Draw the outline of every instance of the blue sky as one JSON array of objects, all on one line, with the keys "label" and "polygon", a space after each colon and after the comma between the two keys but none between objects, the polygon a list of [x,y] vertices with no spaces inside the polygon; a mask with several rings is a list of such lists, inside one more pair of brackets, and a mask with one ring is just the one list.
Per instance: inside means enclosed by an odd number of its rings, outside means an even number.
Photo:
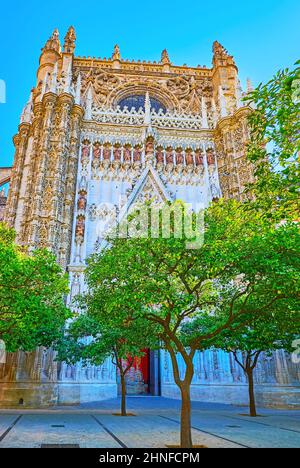
[{"label": "blue sky", "polygon": [[59,29],[62,40],[69,25],[74,24],[77,36],[76,54],[100,57],[110,57],[115,43],[119,43],[122,57],[132,59],[159,60],[162,49],[167,48],[172,62],[179,65],[186,63],[191,66],[200,64],[210,66],[212,57],[211,50],[213,41],[217,39],[235,56],[243,86],[247,77],[251,78],[254,84],[267,80],[280,68],[291,66],[300,58],[299,46],[300,42],[300,0],[253,0],[246,2],[234,0],[230,2],[194,0],[186,1],[171,0],[163,1],[154,0],[146,2],[138,1],[78,1],[56,0],[49,1],[19,1],[2,3],[0,23],[0,42],[1,46],[0,79],[5,80],[7,89],[6,104],[0,104],[0,167],[12,164],[14,150],[11,137],[16,133],[21,111],[35,82],[36,72],[41,49],[55,27]]}]

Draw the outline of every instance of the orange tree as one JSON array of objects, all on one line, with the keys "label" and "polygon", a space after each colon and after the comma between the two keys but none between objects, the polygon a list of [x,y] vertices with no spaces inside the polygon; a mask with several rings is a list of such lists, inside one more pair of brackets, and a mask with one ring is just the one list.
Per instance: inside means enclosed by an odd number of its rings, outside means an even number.
[{"label": "orange tree", "polygon": [[[254,373],[262,353],[268,355],[272,355],[275,350],[284,350],[291,353],[293,350],[293,344],[300,334],[300,299],[293,294],[289,297],[275,302],[269,308],[268,313],[257,314],[255,311],[261,304],[253,304],[249,311],[249,318],[245,325],[245,316],[241,317],[241,322],[237,321],[233,327],[216,336],[212,339],[201,345],[202,349],[209,348],[221,349],[232,354],[236,362],[243,370],[247,379],[248,384],[249,406],[249,413],[252,418],[257,416],[255,396],[255,388]],[[202,330],[205,322],[202,319],[201,323],[194,322],[183,325],[183,332],[187,334],[190,340],[191,334],[196,336],[199,332],[198,327]],[[207,317],[206,322],[214,320],[214,317]]]},{"label": "orange tree", "polygon": [[19,350],[30,351],[39,346],[51,346],[52,342],[58,339],[64,328],[65,320],[71,315],[64,304],[64,295],[68,292],[67,278],[55,260],[54,256],[46,250],[36,250],[30,256],[25,251],[15,244],[15,232],[4,224],[0,222],[0,338],[5,344],[6,350],[11,352]]},{"label": "orange tree", "polygon": [[300,61],[292,70],[287,69],[279,71],[268,83],[260,85],[247,96],[246,100],[254,109],[249,118],[250,137],[247,151],[249,160],[254,163],[256,182],[248,187],[253,199],[249,207],[260,213],[261,216],[272,218],[278,221],[285,219],[298,219],[300,207],[299,202],[299,177],[300,133]]},{"label": "orange tree", "polygon": [[144,348],[149,348],[154,349],[157,345],[156,331],[154,325],[142,318],[136,318],[133,321],[127,310],[123,311],[119,308],[118,313],[115,308],[112,314],[104,306],[98,308],[97,291],[93,290],[77,298],[78,302],[86,309],[85,313],[75,318],[66,331],[64,337],[56,343],[56,347],[59,359],[69,363],[74,364],[79,361],[84,365],[88,365],[92,364],[99,365],[103,363],[107,358],[111,358],[113,363],[119,371],[121,386],[121,416],[127,416],[126,403],[126,376],[134,364],[134,358],[144,356]]},{"label": "orange tree", "polygon": [[[175,382],[180,391],[182,401],[180,438],[182,447],[192,447],[190,388],[194,373],[193,359],[197,350],[209,345],[211,340],[229,330],[233,332],[249,321],[249,317],[264,316],[273,310],[274,304],[299,295],[299,232],[296,224],[287,224],[276,228],[252,212],[245,212],[242,205],[234,201],[221,201],[212,205],[205,213],[205,233],[203,245],[196,249],[189,249],[191,238],[182,233],[181,237],[174,231],[175,221],[171,222],[170,235],[167,239],[161,228],[154,238],[150,232],[133,238],[115,237],[109,239],[110,248],[92,256],[89,260],[86,272],[86,279],[90,296],[87,313],[96,318],[100,310],[104,309],[110,319],[118,321],[119,313],[126,311],[131,321],[141,318],[155,325],[157,337],[171,357]],[[194,324],[190,333],[186,333],[185,326],[187,322]],[[179,368],[178,359],[179,354],[185,365],[183,370]],[[182,217],[186,215],[186,208],[182,204]],[[144,206],[144,216],[152,209]],[[141,218],[132,216],[133,221]],[[194,223],[196,215],[191,215]]]}]

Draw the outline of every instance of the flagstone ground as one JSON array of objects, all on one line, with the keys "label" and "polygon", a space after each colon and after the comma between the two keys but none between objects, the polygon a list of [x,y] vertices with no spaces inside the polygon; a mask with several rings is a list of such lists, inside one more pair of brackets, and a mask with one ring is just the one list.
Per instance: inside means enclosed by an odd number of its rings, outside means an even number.
[{"label": "flagstone ground", "polygon": [[[113,415],[119,408],[119,400],[115,399],[73,407],[57,407],[45,410],[0,410],[0,448],[11,447],[32,447],[39,448],[43,444],[77,444],[82,448],[88,447],[103,448],[137,447],[148,448],[179,444],[179,434],[180,402],[159,397],[128,397],[128,410],[136,415],[124,418]],[[193,402],[192,421],[194,443],[214,447],[236,448],[253,447],[277,447],[300,448],[300,411],[287,411],[263,409],[259,411],[261,417],[254,419],[244,415],[248,409],[233,406]]]}]

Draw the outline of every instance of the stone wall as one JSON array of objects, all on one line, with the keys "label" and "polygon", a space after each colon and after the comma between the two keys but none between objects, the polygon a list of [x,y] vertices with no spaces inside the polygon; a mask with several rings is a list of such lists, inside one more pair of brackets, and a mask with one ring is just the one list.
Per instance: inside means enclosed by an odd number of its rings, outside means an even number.
[{"label": "stone wall", "polygon": [[117,395],[116,370],[109,359],[101,366],[82,367],[80,363],[73,366],[55,361],[55,355],[53,351],[42,348],[38,348],[34,353],[7,353],[6,362],[0,365],[0,407],[44,407],[58,405],[77,405],[81,403],[92,402],[115,397]]},{"label": "stone wall", "polygon": [[[247,381],[243,371],[232,356],[220,351],[198,352],[195,357],[195,373],[191,389],[191,399],[201,401],[244,405],[248,405],[248,390]],[[262,355],[255,371],[257,405],[267,407],[290,408],[300,408],[300,366],[292,363],[290,355],[282,351],[276,351],[271,357]],[[166,397],[173,398],[180,398],[180,394],[173,378],[171,360],[167,352],[161,351],[161,369],[162,379],[161,394]],[[185,368],[182,359],[178,358],[182,376]]]}]

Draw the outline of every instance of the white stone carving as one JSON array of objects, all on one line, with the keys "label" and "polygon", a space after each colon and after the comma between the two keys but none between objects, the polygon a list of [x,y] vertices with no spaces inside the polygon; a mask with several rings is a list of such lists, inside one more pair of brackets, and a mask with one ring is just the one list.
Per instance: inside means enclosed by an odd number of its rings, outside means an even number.
[{"label": "white stone carving", "polygon": [[165,113],[161,108],[157,113],[153,108],[149,114],[149,110],[147,107],[146,112],[141,108],[137,110],[134,107],[129,110],[126,106],[122,109],[118,106],[114,108],[98,107],[93,104],[91,117],[94,120],[101,123],[107,123],[123,125],[144,125],[145,123],[150,124],[150,116],[151,118],[151,125],[156,127],[167,128],[173,128],[193,130],[200,130],[207,127],[207,118],[203,120],[202,115],[197,115],[185,113],[168,111]]}]

